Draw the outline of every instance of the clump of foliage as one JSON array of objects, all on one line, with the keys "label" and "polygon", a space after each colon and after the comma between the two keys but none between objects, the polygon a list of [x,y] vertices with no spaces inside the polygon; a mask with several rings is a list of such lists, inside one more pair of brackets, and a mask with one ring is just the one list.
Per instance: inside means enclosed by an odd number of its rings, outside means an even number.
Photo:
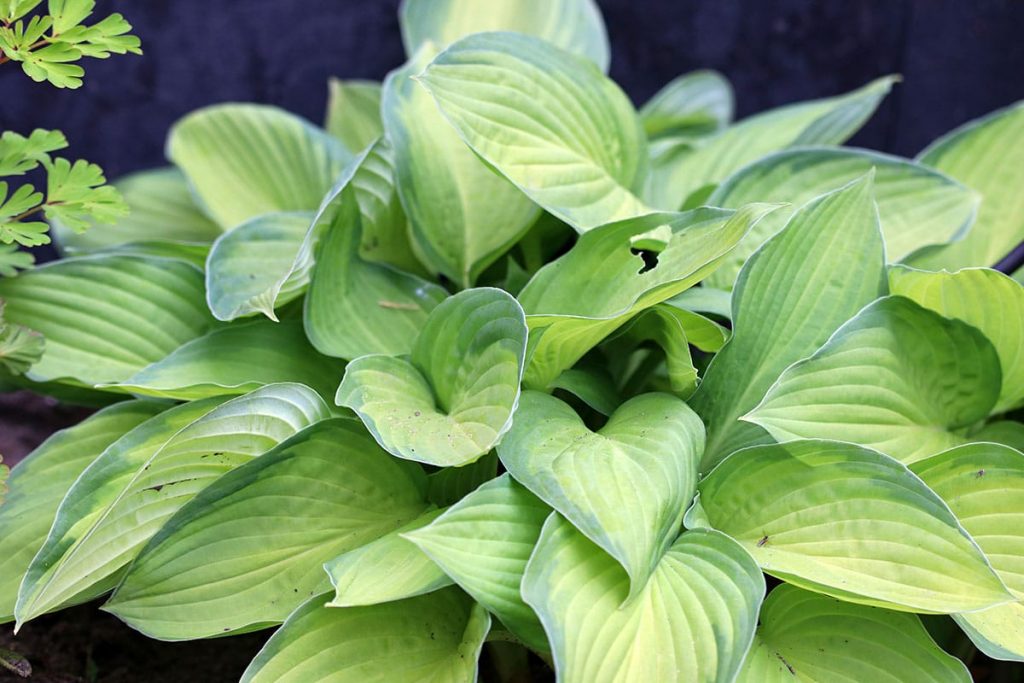
[{"label": "clump of foliage", "polygon": [[1024,103],[954,130],[912,160],[841,146],[869,117],[895,81],[885,77],[847,95],[792,105],[733,123],[730,85],[710,71],[681,76],[638,111],[605,73],[610,56],[601,17],[590,0],[501,3],[407,0],[400,16],[409,60],[380,83],[335,81],[325,130],[273,107],[230,103],[197,111],[173,126],[167,148],[172,167],[140,173],[117,183],[133,213],[110,227],[60,231],[68,258],[0,281],[9,320],[43,334],[46,348],[19,381],[36,390],[111,406],[53,436],[11,473],[9,498],[0,511],[0,617],[22,624],[50,611],[109,595],[103,608],[154,639],[183,640],[278,628],[243,676],[243,681],[474,681],[485,650],[489,680],[531,680],[549,663],[560,681],[967,681],[967,667],[936,644],[957,645],[960,633],[992,659],[1024,662],[1024,424],[1024,290],[1019,281],[990,267],[1024,239]]}]

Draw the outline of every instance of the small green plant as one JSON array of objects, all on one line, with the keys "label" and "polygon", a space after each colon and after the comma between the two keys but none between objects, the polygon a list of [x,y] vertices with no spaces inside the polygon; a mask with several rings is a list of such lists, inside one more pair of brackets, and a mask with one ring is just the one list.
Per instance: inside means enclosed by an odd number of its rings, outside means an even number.
[{"label": "small green plant", "polygon": [[965,663],[940,647],[1024,662],[1024,423],[1024,291],[1020,281],[990,268],[1024,238],[1024,102],[995,113],[942,137],[914,160],[841,146],[868,118],[896,80],[885,77],[846,95],[792,105],[733,123],[731,87],[720,75],[702,71],[675,80],[638,111],[605,73],[610,56],[601,17],[590,0],[484,3],[467,0],[406,0],[400,17],[409,60],[380,83],[334,81],[326,131],[273,107],[233,103],[199,110],[173,126],[166,148],[172,165],[118,182],[132,214],[79,234],[73,219],[53,214],[68,258],[0,281],[8,319],[46,337],[37,361],[9,358],[22,386],[108,407],[50,439],[12,471],[0,521],[0,618],[21,625],[43,614],[107,595],[103,608],[154,639],[187,640],[278,628],[244,674],[243,681],[472,681],[557,679],[566,683],[890,680],[944,683],[971,680]]}]

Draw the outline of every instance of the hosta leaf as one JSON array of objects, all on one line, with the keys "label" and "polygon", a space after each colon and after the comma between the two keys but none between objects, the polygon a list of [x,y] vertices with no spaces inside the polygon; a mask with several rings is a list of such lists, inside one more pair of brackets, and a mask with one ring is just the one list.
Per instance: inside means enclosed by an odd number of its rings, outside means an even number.
[{"label": "hosta leaf", "polygon": [[[603,339],[624,324],[638,312],[679,294],[712,272],[719,261],[755,223],[773,208],[769,205],[753,205],[736,212],[705,208],[679,214],[657,214],[610,224],[584,234],[568,253],[542,268],[519,295],[532,333],[532,356],[524,382],[531,388],[543,389]],[[663,247],[655,253],[656,263],[652,268],[633,247],[636,239],[663,226],[669,231]]]},{"label": "hosta leaf", "polygon": [[344,370],[344,362],[319,355],[309,344],[304,335],[301,322],[289,320],[281,323],[262,320],[239,323],[216,329],[183,345],[163,359],[145,368],[115,386],[133,394],[183,400],[191,400],[229,394],[243,394],[269,384],[288,382],[304,384],[318,391],[321,396],[331,397]]},{"label": "hosta leaf", "polygon": [[326,606],[343,608],[371,605],[403,599],[431,592],[452,584],[452,579],[411,541],[402,536],[429,524],[443,513],[445,509],[433,509],[421,515],[411,522],[361,547],[347,551],[323,565],[335,590],[335,596]]},{"label": "hosta leaf", "polygon": [[662,150],[656,162],[652,182],[662,190],[652,200],[658,208],[678,210],[692,193],[706,186],[717,184],[742,167],[772,152],[792,146],[825,145],[840,144],[854,134],[872,114],[896,80],[886,76],[845,95],[793,104],[758,114],[726,128],[716,135],[694,140],[681,137],[673,147]]},{"label": "hosta leaf", "polygon": [[241,630],[253,630],[284,621],[288,614],[310,597],[321,594],[330,585],[321,565],[347,550],[368,543],[409,522],[426,510],[424,474],[418,465],[392,458],[378,448],[356,421],[342,417],[312,425],[266,453],[223,476],[178,511],[147,544],[104,609],[151,637],[174,640],[208,637]]},{"label": "hosta leaf", "polygon": [[115,584],[123,569],[147,542],[177,510],[222,474],[268,450],[306,426],[329,417],[329,411],[322,399],[307,387],[279,383],[226,402],[224,398],[208,399],[178,406],[149,419],[110,445],[81,475],[62,502],[44,546],[34,558],[22,584],[15,613],[20,624],[68,602],[99,596]]},{"label": "hosta leaf", "polygon": [[806,204],[792,216],[786,227],[762,246],[747,262],[740,274],[732,299],[733,336],[712,361],[691,403],[708,427],[708,442],[703,463],[704,472],[736,449],[766,440],[765,432],[752,424],[738,422],[738,418],[755,406],[786,367],[820,347],[838,327],[885,290],[883,244],[869,176]]},{"label": "hosta leaf", "polygon": [[875,169],[874,195],[878,206],[880,224],[886,247],[886,257],[891,262],[901,261],[925,245],[945,243],[962,237],[971,226],[977,207],[978,199],[974,192],[933,170],[903,159],[865,150],[831,148],[801,148],[777,153],[743,168],[724,181],[707,200],[710,205],[734,208],[755,200],[787,202],[791,205],[764,219],[730,255],[726,263],[706,281],[712,287],[730,288],[746,259],[768,238],[779,231],[797,208],[816,197],[848,183]]},{"label": "hosta leaf", "polygon": [[400,601],[370,606],[340,609],[321,606],[324,597],[312,599],[293,613],[262,649],[242,676],[242,683],[310,683],[321,681],[336,683],[471,683],[477,680],[477,661],[491,622],[488,613],[455,587]]},{"label": "hosta leaf", "polygon": [[910,468],[951,507],[953,512],[985,553],[995,570],[1018,601],[984,610],[953,616],[979,649],[990,657],[1024,662],[1024,630],[1020,627],[1024,620],[1024,594],[1024,454],[1006,446],[982,443],[958,447],[913,464]]},{"label": "hosta leaf", "polygon": [[988,269],[966,269],[953,273],[943,272],[931,273],[904,267],[896,267],[889,270],[889,283],[892,294],[907,297],[924,307],[935,311],[944,316],[965,322],[981,331],[992,343],[999,357],[1002,375],[1002,387],[994,412],[1002,412],[1024,402],[1024,285],[997,271]]},{"label": "hosta leaf", "polygon": [[465,37],[437,56],[419,79],[466,143],[482,158],[546,210],[582,232],[606,223],[649,211],[633,191],[642,185],[646,169],[646,139],[636,113],[624,92],[591,65],[540,39],[513,33],[487,33]]},{"label": "hosta leaf", "polygon": [[364,261],[360,256],[358,249],[366,221],[362,215],[358,179],[365,165],[369,164],[382,143],[378,143],[358,157],[348,166],[324,200],[293,266],[293,273],[312,266],[314,244],[316,265],[305,303],[305,329],[311,343],[323,354],[349,359],[372,353],[407,353],[429,313],[446,295],[445,290],[432,282],[381,264]]},{"label": "hosta leaf", "polygon": [[160,403],[148,401],[127,401],[104,409],[73,427],[56,432],[13,469],[8,484],[11,490],[0,510],[0,601],[0,622],[10,621],[13,617],[19,584],[35,554],[42,546],[63,497],[82,471],[110,444],[166,407]]},{"label": "hosta leaf", "polygon": [[464,287],[470,286],[481,272],[522,236],[539,215],[539,208],[512,184],[489,168],[473,152],[445,120],[430,94],[414,79],[427,65],[434,54],[429,47],[424,47],[402,68],[392,73],[385,81],[382,108],[385,129],[394,147],[399,196],[411,223],[413,237],[431,268]]},{"label": "hosta leaf", "polygon": [[10,323],[4,320],[5,302],[0,298],[0,371],[13,376],[22,375],[40,360],[45,349],[45,338],[37,332],[25,326]]},{"label": "hosta leaf", "polygon": [[931,250],[911,260],[911,264],[923,268],[953,270],[970,266],[992,266],[1024,239],[1024,195],[1018,190],[1024,183],[1024,100],[969,123],[939,139],[920,154],[919,161],[952,177],[980,193],[983,199],[977,218],[969,234],[960,242]]},{"label": "hosta leaf", "polygon": [[327,108],[325,127],[328,133],[340,140],[346,147],[354,153],[364,149],[383,134],[383,129],[380,112],[381,86],[378,82],[359,80],[345,80],[333,78],[329,80],[329,96]]},{"label": "hosta leaf", "polygon": [[434,309],[415,341],[410,358],[376,355],[360,357],[348,365],[335,402],[356,412],[376,439],[388,452],[399,457],[442,466],[456,466],[470,463],[487,453],[510,427],[518,399],[526,348],[527,329],[521,307],[511,296],[499,289],[483,288],[460,292]]},{"label": "hosta leaf", "polygon": [[626,358],[631,349],[649,341],[663,350],[670,389],[682,398],[688,398],[697,389],[698,372],[691,357],[685,325],[695,314],[664,304],[659,304],[642,312],[611,337],[603,346],[611,357]]},{"label": "hosta leaf", "polygon": [[585,535],[624,566],[631,579],[631,595],[637,595],[677,535],[683,513],[695,492],[697,471],[704,444],[704,429],[698,417],[682,400],[667,394],[643,394],[619,406],[602,429],[593,433],[567,404],[544,393],[528,392],[523,395],[513,428],[498,447],[499,455],[508,472],[576,526]]},{"label": "hosta leaf", "polygon": [[885,297],[871,304],[843,326],[814,355],[789,367],[769,390],[761,403],[743,418],[765,428],[777,442],[803,438],[822,438],[848,441],[873,448],[908,463],[965,442],[959,431],[987,418],[998,397],[1000,382],[1000,360],[990,342],[976,328],[959,321],[944,318],[902,297]]},{"label": "hosta leaf", "polygon": [[730,84],[719,72],[703,70],[682,75],[672,80],[654,95],[640,110],[641,120],[648,137],[653,140],[660,137],[705,135],[724,128],[731,122],[734,108],[734,95]]},{"label": "hosta leaf", "polygon": [[610,51],[604,24],[599,10],[594,0],[492,0],[484,6],[473,0],[404,0],[400,16],[403,40],[408,55],[412,55],[425,43],[432,43],[441,48],[467,35],[491,31],[512,31],[541,38],[565,50],[589,58],[603,71],[607,71],[610,59]]},{"label": "hosta leaf", "polygon": [[541,651],[549,650],[547,639],[535,613],[523,600],[520,591],[523,575],[550,509],[531,493],[505,474],[496,479],[486,483],[453,506],[430,525],[404,535],[431,558],[468,593],[500,619],[502,623],[532,648]]},{"label": "hosta leaf", "polygon": [[201,212],[195,203],[183,174],[177,169],[168,167],[136,173],[120,179],[112,184],[121,194],[129,209],[129,213],[112,224],[93,224],[84,232],[73,231],[58,220],[51,222],[60,246],[67,251],[81,251],[114,246],[126,243],[157,241],[210,243],[221,234],[221,228]]},{"label": "hosta leaf", "polygon": [[763,577],[747,553],[725,535],[709,530],[689,531],[680,536],[662,558],[646,586],[631,602],[622,606],[630,592],[629,578],[616,563],[556,513],[548,519],[523,581],[523,596],[538,612],[551,640],[558,680],[567,683],[629,683],[654,680],[661,683],[732,682],[751,643],[765,589]]},{"label": "hosta leaf", "polygon": [[42,359],[30,369],[27,376],[36,381],[56,380],[81,385],[115,382],[125,379],[149,364],[161,359],[184,343],[205,333],[213,322],[203,301],[203,274],[192,265],[178,260],[122,255],[108,255],[68,259],[48,264],[17,276],[0,280],[0,297],[7,302],[5,316],[9,322],[24,325],[42,334],[47,339]]},{"label": "hosta leaf", "polygon": [[552,390],[560,389],[575,396],[591,408],[606,416],[611,415],[622,402],[619,390],[609,372],[604,367],[587,365],[583,367],[575,367],[565,371],[548,386]]},{"label": "hosta leaf", "polygon": [[308,283],[309,269],[292,269],[310,226],[312,215],[304,212],[262,214],[245,222],[221,236],[214,244],[206,263],[206,279],[207,301],[210,309],[216,319],[228,321],[257,312],[262,313],[272,320],[277,320],[274,309],[301,295]]},{"label": "hosta leaf", "polygon": [[315,210],[336,177],[352,156],[340,142],[301,118],[274,107],[250,104],[223,104],[202,109],[190,114],[175,124],[170,133],[167,146],[168,157],[183,171],[206,212],[225,229],[230,229],[253,217],[270,212]]},{"label": "hosta leaf", "polygon": [[992,442],[1009,446],[1024,453],[1024,423],[1008,420],[998,420],[987,424],[977,431],[971,434],[970,441],[975,442]]},{"label": "hosta leaf", "polygon": [[700,483],[698,503],[687,514],[686,525],[711,526],[737,540],[766,572],[798,586],[848,601],[909,611],[948,613],[980,609],[1013,599],[979,549],[941,499],[897,461],[877,452],[847,443],[811,440],[751,447],[727,457]]},{"label": "hosta leaf", "polygon": [[970,683],[971,678],[963,663],[942,651],[934,642],[915,615],[896,612],[844,602],[782,583],[771,592],[762,606],[759,629],[736,683],[788,683],[794,681],[810,683],[856,683],[870,680],[879,683]]}]

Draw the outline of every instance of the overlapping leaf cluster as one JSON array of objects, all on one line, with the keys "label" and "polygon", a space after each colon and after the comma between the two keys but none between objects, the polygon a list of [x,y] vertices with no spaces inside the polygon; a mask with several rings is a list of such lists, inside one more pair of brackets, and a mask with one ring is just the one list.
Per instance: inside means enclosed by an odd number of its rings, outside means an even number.
[{"label": "overlapping leaf cluster", "polygon": [[788,106],[732,123],[732,91],[721,76],[703,71],[678,78],[638,111],[606,75],[608,48],[600,16],[589,0],[481,3],[468,0],[406,0],[401,19],[409,61],[382,83],[334,81],[326,131],[276,108],[224,104],[189,115],[170,131],[170,166],[119,182],[133,213],[113,226],[81,234],[59,227],[68,258],[0,282],[9,320],[45,334],[46,348],[22,380],[41,392],[113,405],[55,435],[13,471],[0,519],[0,616],[22,624],[42,614],[109,594],[104,608],[151,637],[179,641],[278,627],[242,678],[246,681],[474,681],[484,650],[489,680],[527,680],[548,662],[560,681],[969,681],[967,667],[939,646],[916,614],[930,614],[934,633],[955,622],[977,649],[996,659],[1024,662],[1024,424],[1024,292],[1020,281],[989,268],[1024,238],[1024,105],[1015,105],[955,131],[912,160],[841,146],[870,115],[894,81],[887,77],[846,95]]}]

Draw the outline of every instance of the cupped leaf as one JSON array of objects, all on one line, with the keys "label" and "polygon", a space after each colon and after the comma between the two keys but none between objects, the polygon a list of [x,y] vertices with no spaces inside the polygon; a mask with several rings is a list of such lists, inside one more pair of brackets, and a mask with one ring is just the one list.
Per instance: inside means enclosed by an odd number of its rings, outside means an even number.
[{"label": "cupped leaf", "polygon": [[61,501],[83,470],[113,442],[168,406],[154,401],[129,401],[113,405],[87,418],[76,426],[56,432],[30,454],[12,470],[8,484],[10,491],[0,510],[0,623],[12,620],[20,582],[36,553],[43,544]]},{"label": "cupped leaf", "polygon": [[351,155],[338,140],[301,118],[274,107],[251,104],[221,104],[195,111],[176,123],[170,131],[167,146],[167,157],[183,171],[206,213],[225,229],[230,229],[257,215],[276,212],[314,210]]},{"label": "cupped leaf", "polygon": [[381,451],[354,419],[338,418],[309,426],[271,450],[219,478],[170,518],[144,548],[104,609],[151,637],[168,640],[209,637],[235,631],[255,629],[282,622],[290,612],[312,596],[321,594],[330,585],[321,565],[328,560],[378,538],[418,517],[426,510],[424,473],[418,465],[396,459]]},{"label": "cupped leaf", "polygon": [[970,683],[971,678],[964,664],[938,647],[915,615],[848,603],[782,583],[771,592],[762,607],[759,627],[751,650],[736,683],[788,683],[794,681],[821,683],[872,681],[880,683]]},{"label": "cupped leaf", "polygon": [[110,445],[77,479],[60,505],[46,541],[33,560],[22,583],[15,614],[20,623],[70,602],[93,598],[111,589],[133,558],[172,515],[218,477],[266,451],[303,428],[330,416],[328,407],[314,391],[300,385],[278,383],[226,402],[222,396],[173,407],[141,424]]},{"label": "cupped leaf", "polygon": [[407,54],[411,56],[426,42],[442,48],[469,34],[493,31],[512,31],[541,38],[565,50],[590,59],[603,71],[607,71],[610,59],[610,50],[603,20],[594,0],[491,0],[485,6],[473,0],[404,0],[400,14],[400,23]]},{"label": "cupped leaf", "polygon": [[991,343],[974,326],[943,317],[902,297],[885,297],[872,303],[839,329],[819,351],[788,368],[766,394],[762,402],[743,418],[764,428],[777,441],[810,438],[836,439],[871,447],[904,462],[912,462],[965,442],[962,431],[987,417],[998,397],[1001,377],[999,359]]},{"label": "cupped leaf", "polygon": [[733,680],[751,643],[765,589],[764,578],[748,554],[726,535],[705,529],[682,533],[661,560],[646,586],[631,602],[622,606],[630,592],[629,578],[619,565],[557,514],[553,514],[545,525],[523,580],[523,597],[537,611],[549,635],[559,681],[566,683],[630,683],[637,681],[726,683]]},{"label": "cupped leaf", "polygon": [[194,201],[184,176],[177,168],[167,167],[136,173],[117,180],[113,185],[121,194],[130,210],[129,214],[112,224],[94,224],[85,231],[78,231],[65,227],[58,219],[51,222],[60,247],[67,252],[85,251],[138,242],[163,241],[189,243],[208,243],[217,238],[223,230],[202,212]]},{"label": "cupped leaf", "polygon": [[912,299],[921,306],[933,310],[946,317],[960,320],[980,330],[992,343],[999,357],[1002,375],[1002,386],[994,412],[1002,412],[1024,403],[1024,285],[997,271],[988,269],[966,269],[955,272],[926,272],[904,267],[894,267],[889,270],[889,282],[891,293]]},{"label": "cupped leaf", "polygon": [[304,212],[262,214],[245,222],[221,236],[213,245],[206,262],[206,298],[210,310],[217,319],[227,321],[259,312],[276,321],[275,308],[300,296],[308,283],[308,269],[292,269],[309,228],[312,215]]},{"label": "cupped leaf", "polygon": [[524,315],[517,301],[500,289],[480,288],[461,292],[434,308],[416,339],[410,358],[375,355],[360,357],[348,365],[335,402],[356,411],[376,440],[389,452],[398,457],[443,466],[457,466],[471,463],[491,450],[510,427],[518,400],[526,350],[527,330]]},{"label": "cupped leaf", "polygon": [[700,484],[698,503],[687,513],[686,526],[710,526],[737,540],[751,554],[765,572],[798,586],[848,601],[906,611],[948,613],[984,609],[1013,599],[982,553],[943,501],[901,463],[880,453],[848,443],[810,440],[750,447],[725,458]]},{"label": "cupped leaf", "polygon": [[[603,339],[623,325],[638,312],[679,294],[712,272],[718,263],[752,226],[774,207],[767,205],[752,205],[736,212],[708,208],[677,214],[656,214],[610,224],[584,234],[568,253],[540,269],[519,295],[531,332],[532,355],[525,377],[526,386],[542,390]],[[655,264],[651,265],[634,245],[656,230],[663,234],[662,245],[648,251]]]},{"label": "cupped leaf", "polygon": [[326,606],[342,608],[364,606],[399,600],[431,592],[453,584],[452,579],[412,542],[403,537],[405,533],[414,531],[433,522],[445,509],[435,509],[424,513],[411,522],[363,546],[346,552],[326,563],[324,567],[335,590],[335,595]]},{"label": "cupped leaf", "polygon": [[723,75],[715,71],[701,70],[682,75],[672,80],[654,95],[640,110],[641,121],[649,139],[680,136],[696,136],[709,134],[726,127],[732,121],[734,106],[734,95],[731,85]]},{"label": "cupped leaf", "polygon": [[415,79],[436,53],[429,47],[424,47],[402,68],[391,73],[385,82],[382,107],[385,130],[394,147],[398,192],[412,227],[412,235],[430,267],[463,287],[471,286],[481,272],[517,241],[539,216],[539,208],[510,182],[487,167],[460,138],[444,118],[430,94]]},{"label": "cupped leaf", "polygon": [[979,545],[1000,577],[1018,601],[983,610],[953,616],[981,651],[993,658],[1024,662],[1024,571],[1024,453],[1008,447],[989,443],[980,443],[957,447],[913,464],[910,468],[948,504],[961,523]]},{"label": "cupped leaf", "polygon": [[765,241],[780,230],[798,207],[820,195],[847,184],[874,169],[874,195],[878,208],[880,225],[885,242],[887,259],[891,262],[901,261],[926,245],[946,243],[962,237],[971,226],[977,209],[978,197],[974,192],[936,171],[907,160],[866,150],[839,148],[800,148],[777,153],[741,169],[720,184],[707,201],[709,205],[733,208],[755,201],[788,202],[790,206],[774,213],[761,222],[730,255],[726,263],[706,281],[711,287],[730,288],[747,258]]},{"label": "cupped leaf", "polygon": [[340,609],[322,606],[323,596],[311,599],[294,612],[267,643],[242,675],[241,683],[311,683],[321,681],[336,683],[471,683],[477,680],[477,661],[491,622],[488,613],[455,587],[425,595],[378,605]]},{"label": "cupped leaf", "polygon": [[662,148],[654,162],[651,187],[656,191],[651,200],[657,207],[672,210],[680,209],[693,192],[720,182],[742,167],[772,152],[793,146],[826,145],[840,144],[854,134],[873,113],[896,79],[886,76],[845,95],[793,104],[758,114],[726,128],[716,135],[698,139],[680,138],[672,145]]},{"label": "cupped leaf", "polygon": [[544,631],[535,613],[523,600],[520,590],[524,572],[551,509],[506,474],[479,487],[429,525],[404,535],[440,566],[449,576],[529,646],[539,651],[547,651],[549,647]]},{"label": "cupped leaf", "polygon": [[304,319],[306,334],[315,348],[326,355],[350,359],[366,354],[379,353],[397,354],[409,352],[416,334],[425,322],[429,313],[446,295],[445,289],[431,282],[385,265],[364,260],[359,252],[362,237],[371,218],[362,207],[360,178],[366,173],[375,174],[377,156],[385,153],[382,141],[378,142],[351,162],[325,197],[293,265],[292,273],[312,267],[314,256],[316,264],[305,302]]},{"label": "cupped leaf", "polygon": [[885,292],[884,253],[870,175],[816,199],[793,214],[785,228],[768,241],[748,260],[739,277],[732,299],[733,336],[712,361],[691,403],[708,427],[708,442],[703,463],[704,471],[738,448],[768,440],[762,428],[737,420],[757,404],[786,367],[816,351],[836,329],[869,302]]},{"label": "cupped leaf", "polygon": [[1024,100],[962,126],[936,141],[919,155],[920,162],[952,177],[980,193],[982,202],[977,218],[969,234],[960,242],[928,250],[910,261],[911,265],[934,270],[944,269],[953,270],[971,266],[993,266],[1024,239],[1024,195],[1018,190],[1024,183]]},{"label": "cupped leaf", "polygon": [[692,499],[696,486],[697,470],[704,445],[704,427],[694,412],[682,400],[667,394],[643,394],[619,406],[602,429],[592,432],[566,403],[540,392],[526,392],[522,397],[513,428],[498,447],[499,457],[509,473],[562,515],[623,566],[631,579],[631,596],[639,595],[661,558],[677,536],[683,513]]},{"label": "cupped leaf", "polygon": [[325,124],[325,129],[353,152],[361,151],[383,134],[380,110],[381,92],[381,84],[373,81],[357,80],[345,80],[333,78],[329,80],[329,94]]},{"label": "cupped leaf", "polygon": [[646,139],[638,117],[625,93],[591,65],[541,39],[514,33],[486,33],[463,38],[437,56],[419,78],[458,133],[477,154],[544,209],[582,232],[609,222],[649,212],[633,191],[642,185],[646,171]]},{"label": "cupped leaf", "polygon": [[204,334],[213,322],[203,302],[203,277],[199,269],[182,261],[161,258],[120,255],[107,255],[72,258],[47,264],[13,278],[0,278],[0,299],[6,300],[5,319],[40,332],[45,337],[46,345],[41,359],[26,375],[37,382],[54,380],[81,386],[121,381],[148,365],[163,358],[184,343]]},{"label": "cupped leaf", "polygon": [[664,304],[659,304],[643,311],[609,338],[604,344],[604,350],[613,358],[628,358],[629,352],[649,342],[654,344],[663,352],[668,380],[668,388],[682,398],[688,398],[696,390],[698,383],[698,372],[691,355],[685,325],[693,318],[700,318],[695,314]]},{"label": "cupped leaf", "polygon": [[191,400],[230,394],[244,394],[269,384],[291,382],[307,385],[327,397],[331,396],[344,370],[344,363],[318,354],[306,340],[301,321],[288,320],[280,323],[265,320],[238,323],[216,329],[181,346],[169,355],[114,386],[133,394],[182,400]]}]

